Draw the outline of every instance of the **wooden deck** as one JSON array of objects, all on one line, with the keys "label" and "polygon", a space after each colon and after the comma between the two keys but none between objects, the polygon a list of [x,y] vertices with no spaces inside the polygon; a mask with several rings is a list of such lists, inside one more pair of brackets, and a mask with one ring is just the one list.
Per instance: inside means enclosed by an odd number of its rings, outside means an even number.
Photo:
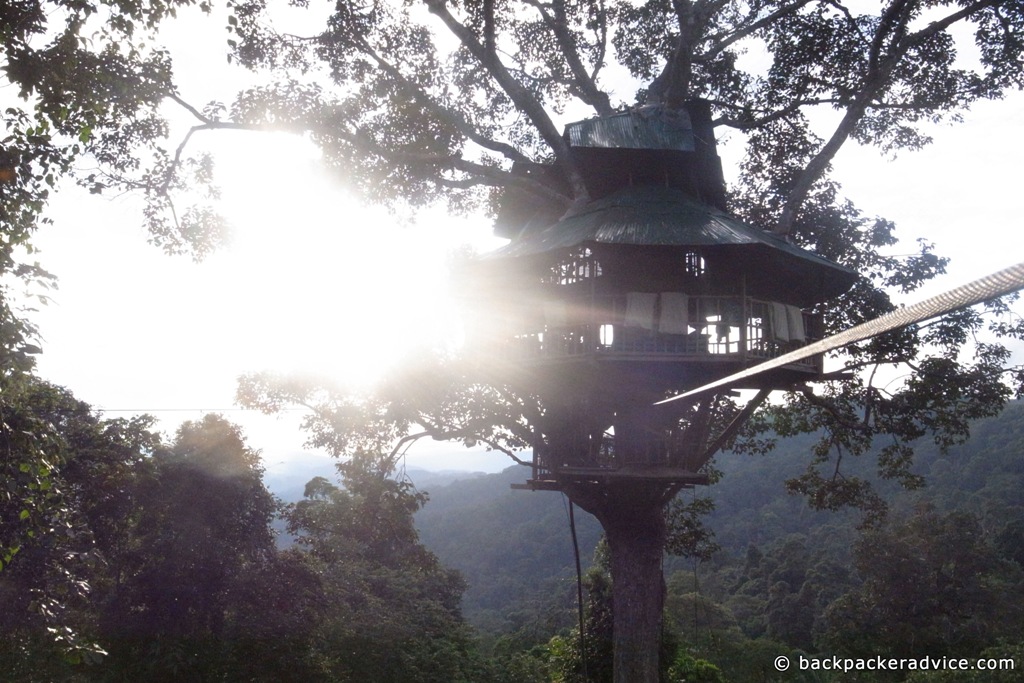
[{"label": "wooden deck", "polygon": [[662,483],[668,485],[677,484],[689,487],[709,484],[708,475],[678,468],[658,466],[624,466],[617,468],[583,467],[562,467],[553,472],[545,472],[523,484],[512,484],[512,489],[527,490],[561,490],[565,485],[589,482],[596,483],[608,483],[616,481],[644,481]]}]

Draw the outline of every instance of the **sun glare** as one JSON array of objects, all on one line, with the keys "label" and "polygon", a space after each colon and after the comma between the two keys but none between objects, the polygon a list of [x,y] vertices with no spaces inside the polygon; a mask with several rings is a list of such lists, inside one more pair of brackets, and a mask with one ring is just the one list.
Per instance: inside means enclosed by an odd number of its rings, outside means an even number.
[{"label": "sun glare", "polygon": [[416,348],[456,344],[458,335],[454,304],[449,290],[447,263],[452,249],[472,238],[487,238],[489,231],[483,223],[472,228],[438,214],[413,226],[400,226],[383,210],[362,206],[324,174],[315,147],[294,136],[254,136],[260,147],[220,154],[224,210],[233,227],[232,245],[211,264],[235,299],[230,315],[238,316],[238,325],[248,325],[250,332],[239,351],[253,370],[311,373],[347,383],[366,384],[378,378],[389,366]]}]

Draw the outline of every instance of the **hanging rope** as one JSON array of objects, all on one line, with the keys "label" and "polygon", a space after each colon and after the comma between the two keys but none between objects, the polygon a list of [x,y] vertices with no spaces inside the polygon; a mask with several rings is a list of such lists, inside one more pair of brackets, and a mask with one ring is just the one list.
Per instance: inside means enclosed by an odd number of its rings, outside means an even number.
[{"label": "hanging rope", "polygon": [[740,381],[770,370],[780,367],[894,330],[937,317],[958,309],[974,305],[1024,288],[1024,261],[992,274],[907,307],[902,308],[801,348],[703,386],[658,402],[656,405],[691,397],[724,387],[736,385]]},{"label": "hanging rope", "polygon": [[583,592],[581,561],[574,514],[574,505],[571,499],[568,499],[568,512],[571,535],[574,552],[576,575],[578,617],[579,631],[580,652],[583,680],[589,680],[587,665],[587,657],[585,635],[585,626]]}]

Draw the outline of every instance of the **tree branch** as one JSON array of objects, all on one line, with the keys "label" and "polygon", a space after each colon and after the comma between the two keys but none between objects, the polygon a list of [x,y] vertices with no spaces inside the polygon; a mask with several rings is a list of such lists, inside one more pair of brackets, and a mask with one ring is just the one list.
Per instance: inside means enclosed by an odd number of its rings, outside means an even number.
[{"label": "tree branch", "polygon": [[924,28],[908,36],[904,40],[907,46],[919,44],[925,40],[948,28],[953,24],[987,8],[1000,6],[1004,0],[979,0],[941,19],[931,22]]},{"label": "tree branch", "polygon": [[826,412],[841,426],[852,431],[865,434],[870,434],[870,430],[869,426],[863,423],[851,421],[836,411],[834,406],[817,395],[813,391],[808,385],[804,384],[794,388],[795,391],[803,395],[808,402],[817,407],[822,409]]},{"label": "tree branch", "polygon": [[[693,57],[693,62],[702,63],[711,61],[731,45],[749,36],[775,21],[794,12],[816,0],[795,0],[790,3],[779,8],[773,12],[744,26],[732,30],[727,33],[720,33],[710,38],[712,45],[700,54]],[[747,17],[748,22],[754,17]]]},{"label": "tree branch", "polygon": [[654,95],[653,103],[659,102],[671,109],[681,109],[689,95],[689,87],[692,76],[693,34],[696,29],[696,20],[692,0],[673,0],[672,4],[679,28],[677,43],[674,51],[666,63],[662,72],[651,85],[649,92]]},{"label": "tree branch", "polygon": [[[544,4],[536,0],[525,0],[526,3],[537,10],[555,37],[573,77],[572,87],[581,100],[593,107],[599,116],[608,116],[614,113],[608,95],[597,86],[593,76],[588,74],[580,56],[576,43],[569,30],[564,0],[553,0],[554,17],[547,11]],[[595,77],[600,65],[596,65],[593,73]]]},{"label": "tree branch", "polygon": [[[894,0],[884,14],[869,48],[868,67],[862,80],[860,90],[848,106],[842,119],[829,139],[803,170],[786,200],[775,234],[786,235],[791,231],[797,211],[808,195],[813,184],[820,179],[836,154],[853,132],[877,96],[888,86],[891,73],[910,49],[949,27],[953,24],[998,3],[1002,0],[979,0],[945,17],[910,35],[905,34],[913,6],[909,0]],[[887,54],[882,53],[887,40],[890,48]]]},{"label": "tree branch", "polygon": [[821,178],[835,156],[853,132],[865,113],[869,102],[884,85],[884,81],[880,78],[871,86],[864,89],[847,109],[843,117],[830,138],[808,163],[800,174],[794,187],[790,192],[782,211],[778,225],[772,232],[779,235],[788,235],[795,221],[796,213],[806,198],[815,182]]},{"label": "tree branch", "polygon": [[272,128],[278,130],[290,130],[294,132],[303,132],[308,128],[304,126],[297,127],[282,125],[276,125],[272,127],[266,124],[252,124],[214,120],[203,114],[192,105],[173,92],[168,92],[166,96],[194,116],[201,123],[190,128],[177,147],[171,163],[165,173],[165,179],[159,190],[161,194],[166,195],[175,172],[180,165],[182,156],[186,147],[194,134],[201,131],[214,130],[230,130],[267,131]]},{"label": "tree branch", "polygon": [[497,57],[489,53],[468,28],[459,22],[449,11],[444,0],[424,0],[430,12],[438,16],[446,26],[460,42],[484,67],[499,86],[510,98],[519,110],[528,117],[563,167],[577,203],[589,202],[589,193],[579,171],[571,161],[569,155],[569,147],[540,103],[526,88],[516,81]]},{"label": "tree branch", "polygon": [[439,441],[449,441],[471,439],[481,442],[493,450],[500,452],[508,457],[518,464],[528,466],[533,464],[520,458],[512,451],[492,440],[474,433],[470,430],[461,431],[457,430],[446,430],[428,426],[428,430],[402,437],[396,444],[389,455],[389,460],[395,461],[403,445],[410,444],[426,436]]},{"label": "tree branch", "polygon": [[212,121],[189,103],[184,100],[176,94],[172,92],[169,92],[165,95],[183,108],[204,124],[212,123]]},{"label": "tree branch", "polygon": [[213,121],[204,117],[199,117],[208,122],[191,127],[177,147],[173,158],[165,173],[164,181],[159,190],[160,194],[166,195],[177,169],[180,165],[182,156],[192,136],[197,132],[209,130],[234,130],[267,131],[269,127],[261,124],[246,124],[230,122]]},{"label": "tree branch", "polygon": [[401,70],[387,60],[364,40],[360,39],[362,49],[368,55],[393,79],[405,90],[413,96],[422,106],[453,126],[470,140],[482,147],[499,153],[511,161],[530,162],[529,158],[511,145],[490,138],[481,134],[474,126],[458,113],[440,104],[421,87],[406,77]]},{"label": "tree branch", "polygon": [[[503,186],[516,186],[561,205],[566,205],[571,200],[544,183],[492,166],[471,161],[458,156],[442,156],[431,154],[393,150],[384,147],[367,135],[359,131],[353,133],[334,129],[326,129],[326,134],[335,136],[364,151],[374,154],[391,162],[408,165],[434,166],[438,168],[447,168],[460,171],[475,176],[480,180],[475,184],[484,184],[498,187]],[[460,183],[464,181],[433,177],[431,180],[447,186],[454,182]]]},{"label": "tree branch", "polygon": [[771,393],[771,389],[761,389],[744,407],[734,418],[713,443],[707,446],[696,462],[695,471],[702,467],[721,449],[729,442],[734,439],[756,410],[761,406]]},{"label": "tree branch", "polygon": [[[346,131],[338,125],[330,126],[297,121],[287,125],[252,124],[213,120],[205,116],[194,107],[176,95],[168,94],[170,98],[191,113],[203,123],[190,128],[178,146],[158,192],[166,196],[185,149],[195,133],[207,130],[236,130],[259,131],[282,130],[292,132],[306,132],[340,138],[357,148],[393,162],[409,165],[429,165],[461,171],[475,177],[461,180],[439,177],[432,179],[442,186],[463,187],[485,185],[497,187],[506,186],[515,186],[563,206],[568,206],[571,199],[553,189],[548,185],[497,167],[470,161],[458,156],[442,156],[390,150],[379,144],[370,137],[357,131],[353,133]],[[510,146],[491,141],[494,151],[505,149],[523,161],[530,161]],[[474,143],[487,140],[481,136],[475,136]],[[439,113],[444,110],[438,106]]]},{"label": "tree branch", "polygon": [[608,40],[607,35],[607,9],[604,0],[599,0],[598,19],[596,23],[595,31],[597,34],[597,43],[599,47],[597,58],[594,62],[594,66],[590,74],[590,80],[596,82],[597,76],[603,66],[604,61],[607,51]]},{"label": "tree branch", "polygon": [[724,125],[741,130],[756,128],[787,117],[805,107],[823,104],[833,104],[839,101],[833,98],[812,98],[796,100],[785,107],[766,114],[758,118],[751,118],[751,112],[744,106],[718,100],[709,100],[710,103],[720,108],[739,110],[742,116],[736,117],[721,116],[713,121],[713,126]]}]

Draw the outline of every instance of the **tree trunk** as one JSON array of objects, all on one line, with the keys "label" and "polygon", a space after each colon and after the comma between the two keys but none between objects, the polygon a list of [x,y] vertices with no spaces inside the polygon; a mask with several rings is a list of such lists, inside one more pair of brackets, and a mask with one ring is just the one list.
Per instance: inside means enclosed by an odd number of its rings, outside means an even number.
[{"label": "tree trunk", "polygon": [[659,683],[659,659],[664,599],[663,557],[666,535],[664,516],[664,492],[655,485],[612,485],[592,512],[604,526],[611,557],[613,604],[614,683]]}]

